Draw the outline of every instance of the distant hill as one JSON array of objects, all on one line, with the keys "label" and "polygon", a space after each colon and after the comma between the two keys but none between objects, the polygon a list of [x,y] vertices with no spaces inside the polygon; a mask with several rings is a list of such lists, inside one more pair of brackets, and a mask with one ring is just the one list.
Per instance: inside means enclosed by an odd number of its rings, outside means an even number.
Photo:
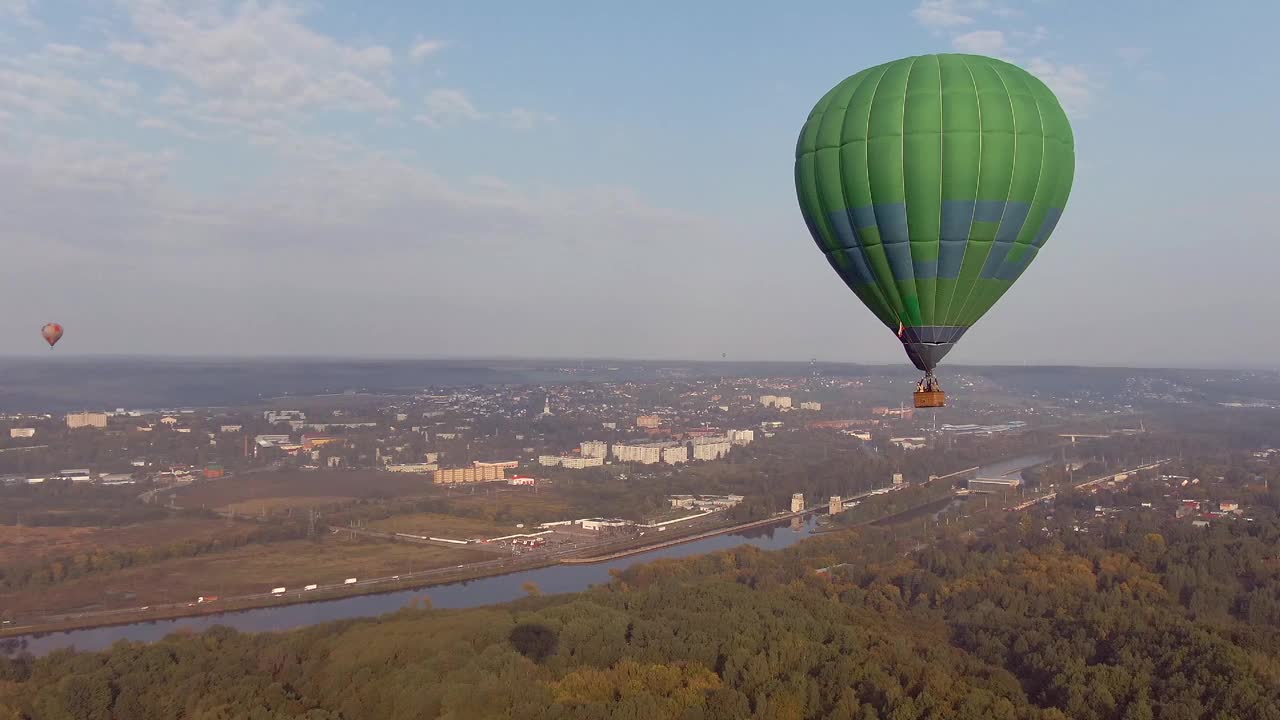
[{"label": "distant hill", "polygon": [[[815,371],[824,377],[877,379],[895,390],[919,377],[907,363],[883,366],[834,363],[780,362],[685,362],[675,361],[495,359],[459,360],[240,359],[84,357],[0,359],[0,411],[61,412],[79,409],[193,407],[240,405],[288,395],[312,395],[353,391],[394,394],[419,391],[432,387],[458,387],[501,384],[549,384],[612,381],[693,380],[726,377],[804,377]],[[982,380],[985,388],[1028,397],[1072,397],[1082,393],[1098,397],[1120,397],[1126,394],[1168,395],[1198,402],[1261,400],[1280,403],[1280,376],[1273,372],[1017,366],[991,367],[954,366],[939,371],[945,387],[957,377]]]}]

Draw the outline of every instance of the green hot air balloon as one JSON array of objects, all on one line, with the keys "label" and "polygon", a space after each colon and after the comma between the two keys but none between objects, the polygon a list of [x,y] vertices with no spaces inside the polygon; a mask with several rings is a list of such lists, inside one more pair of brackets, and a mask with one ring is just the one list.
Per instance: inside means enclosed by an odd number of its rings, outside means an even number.
[{"label": "green hot air balloon", "polygon": [[796,152],[795,179],[800,208],[814,240],[849,288],[902,342],[911,361],[925,374],[916,394],[917,407],[936,407],[944,403],[932,371],[963,334],[982,317],[1021,275],[1046,242],[1064,210],[1074,175],[1074,146],[1070,124],[1056,97],[1037,77],[1007,62],[977,55],[941,54],[905,58],[864,70],[838,84],[816,104],[801,131]]}]

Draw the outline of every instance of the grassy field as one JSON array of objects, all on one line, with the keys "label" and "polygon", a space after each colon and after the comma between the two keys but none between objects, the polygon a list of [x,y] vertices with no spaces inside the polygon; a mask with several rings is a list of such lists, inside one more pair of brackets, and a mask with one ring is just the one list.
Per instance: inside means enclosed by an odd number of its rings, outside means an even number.
[{"label": "grassy field", "polygon": [[541,490],[536,493],[524,488],[506,490],[501,491],[479,492],[473,495],[457,490],[449,498],[450,504],[456,508],[479,509],[487,519],[503,524],[538,522],[566,519],[574,513],[574,505],[571,500],[555,491]]},{"label": "grassy field", "polygon": [[243,533],[246,526],[239,524],[229,525],[226,521],[210,519],[176,518],[167,520],[113,528],[79,527],[34,527],[0,526],[0,565],[49,557],[70,555],[89,550],[116,549],[134,549],[142,547],[164,545],[181,540],[226,537]]},{"label": "grassy field", "polygon": [[421,475],[370,471],[285,471],[268,473],[254,473],[195,483],[176,492],[176,501],[180,506],[216,509],[251,501],[288,499],[293,502],[301,502],[301,498],[323,498],[328,503],[350,499],[390,498],[425,494],[431,491],[430,480]]},{"label": "grassy field", "polygon": [[338,505],[355,500],[351,497],[337,496],[305,496],[301,497],[271,497],[235,502],[216,509],[243,515],[252,516],[264,513],[273,514],[290,510],[303,510]]},{"label": "grassy field", "polygon": [[513,525],[497,524],[478,519],[429,513],[414,513],[412,514],[400,515],[370,523],[368,528],[385,532],[401,532],[415,534],[426,534],[453,539],[488,538],[522,532]]},{"label": "grassy field", "polygon": [[0,608],[16,616],[52,614],[88,609],[111,609],[184,601],[192,602],[200,595],[233,596],[267,591],[278,586],[294,588],[313,583],[336,583],[347,577],[386,576],[489,559],[493,556],[480,551],[358,539],[352,540],[333,535],[316,541],[303,540],[242,547],[228,552],[193,558],[183,558],[88,577],[42,589],[0,595]]}]

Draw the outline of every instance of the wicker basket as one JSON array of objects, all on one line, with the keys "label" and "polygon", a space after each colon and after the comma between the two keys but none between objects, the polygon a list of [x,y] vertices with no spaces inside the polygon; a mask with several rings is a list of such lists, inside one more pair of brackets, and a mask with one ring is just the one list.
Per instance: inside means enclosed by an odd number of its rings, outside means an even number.
[{"label": "wicker basket", "polygon": [[917,408],[930,408],[945,407],[945,393],[942,391],[916,391],[914,394],[914,406]]}]

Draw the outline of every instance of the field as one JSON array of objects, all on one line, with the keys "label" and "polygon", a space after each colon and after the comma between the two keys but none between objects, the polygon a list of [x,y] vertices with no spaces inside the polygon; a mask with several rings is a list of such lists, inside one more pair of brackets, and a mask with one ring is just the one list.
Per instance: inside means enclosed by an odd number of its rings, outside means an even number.
[{"label": "field", "polygon": [[[301,503],[306,498],[324,500],[326,504],[354,499],[387,498],[427,494],[431,489],[430,480],[425,476],[413,474],[383,473],[372,471],[284,471],[267,473],[254,473],[214,480],[198,482],[176,492],[176,501],[180,506],[222,509],[251,501],[284,500]],[[260,512],[260,507],[249,503],[249,512]],[[276,509],[292,506],[276,504]]]},{"label": "field", "polygon": [[486,493],[478,492],[474,495],[454,493],[449,498],[451,507],[459,509],[478,510],[483,518],[505,525],[521,522],[526,524],[568,519],[575,513],[575,506],[571,500],[556,492],[543,490],[535,493],[527,489],[505,489]]},{"label": "field", "polygon": [[247,546],[227,552],[192,558],[181,558],[79,579],[42,589],[0,595],[0,608],[16,616],[55,614],[87,609],[109,609],[194,600],[201,595],[231,596],[264,592],[278,585],[293,588],[312,583],[335,583],[347,577],[384,576],[491,559],[492,555],[480,551],[371,540],[350,540],[334,535],[315,541],[304,540]]},{"label": "field", "polygon": [[370,523],[368,528],[385,532],[401,532],[415,534],[426,534],[453,539],[488,538],[526,531],[512,525],[502,525],[491,523],[478,519],[430,513],[414,513],[412,514],[400,515]]},{"label": "field", "polygon": [[273,514],[295,509],[303,510],[343,504],[354,498],[339,496],[319,496],[305,497],[274,497],[234,502],[217,509],[247,516],[262,514]]},{"label": "field", "polygon": [[79,527],[30,527],[0,526],[0,565],[46,557],[71,555],[90,550],[115,549],[128,550],[142,547],[163,545],[187,539],[201,539],[242,534],[246,527],[240,524],[229,526],[225,520],[176,518],[167,520],[113,528]]}]

